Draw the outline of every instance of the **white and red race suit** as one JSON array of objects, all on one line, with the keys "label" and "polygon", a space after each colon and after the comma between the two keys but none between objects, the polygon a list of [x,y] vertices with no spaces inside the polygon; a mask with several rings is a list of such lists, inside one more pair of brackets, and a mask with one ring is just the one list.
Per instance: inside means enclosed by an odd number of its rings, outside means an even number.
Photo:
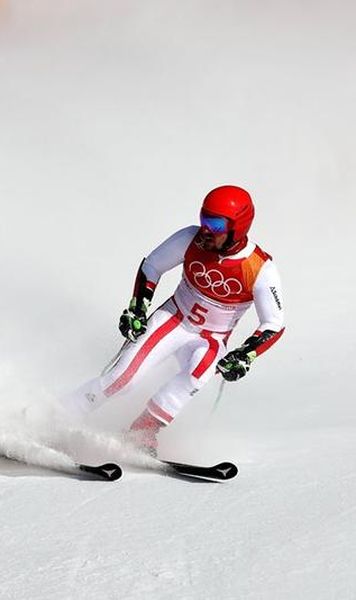
[{"label": "white and red race suit", "polygon": [[[149,412],[165,424],[169,424],[189,400],[215,374],[217,361],[226,354],[226,345],[230,333],[250,306],[254,303],[260,323],[254,335],[259,336],[261,341],[255,350],[258,356],[278,340],[284,330],[284,322],[280,279],[275,265],[270,256],[250,240],[238,254],[220,254],[216,251],[205,250],[200,241],[199,226],[190,226],[175,233],[155,249],[142,263],[136,281],[134,294],[139,295],[147,291],[152,295],[161,275],[180,264],[184,264],[181,280],[173,295],[149,317],[146,334],[138,338],[136,343],[129,343],[118,363],[109,373],[92,380],[67,397],[67,402],[84,411],[96,408],[106,399],[120,392],[124,392],[148,371],[170,355],[176,355],[180,368],[178,374],[160,388],[149,401],[147,407]],[[263,337],[264,332],[269,332],[268,336]]]}]

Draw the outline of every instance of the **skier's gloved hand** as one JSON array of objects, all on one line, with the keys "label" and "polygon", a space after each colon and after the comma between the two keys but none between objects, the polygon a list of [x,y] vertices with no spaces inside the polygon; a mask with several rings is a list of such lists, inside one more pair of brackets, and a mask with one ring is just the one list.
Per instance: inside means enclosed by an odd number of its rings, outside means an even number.
[{"label": "skier's gloved hand", "polygon": [[235,381],[245,376],[248,372],[253,361],[256,357],[256,352],[253,350],[248,351],[247,347],[243,346],[230,352],[217,363],[217,371],[221,373],[225,380],[230,381]]},{"label": "skier's gloved hand", "polygon": [[145,315],[138,316],[129,309],[125,309],[123,313],[120,318],[119,325],[119,329],[123,336],[133,342],[136,342],[137,338],[145,333],[147,328],[147,321]]},{"label": "skier's gloved hand", "polygon": [[133,342],[136,342],[138,338],[146,332],[147,328],[147,318],[146,313],[149,305],[146,304],[138,310],[136,304],[136,300],[134,297],[130,303],[129,309],[125,309],[120,318],[119,325],[119,330],[123,336]]}]

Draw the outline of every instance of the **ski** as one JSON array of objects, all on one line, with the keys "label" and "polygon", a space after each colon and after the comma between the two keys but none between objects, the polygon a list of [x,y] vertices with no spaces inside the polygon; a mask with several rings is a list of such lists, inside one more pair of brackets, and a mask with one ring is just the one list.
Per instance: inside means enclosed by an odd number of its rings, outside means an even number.
[{"label": "ski", "polygon": [[84,472],[89,474],[93,477],[97,479],[103,479],[107,481],[115,481],[120,479],[123,475],[123,470],[118,464],[114,463],[107,463],[98,466],[94,466],[83,464],[78,464],[77,466],[80,472]]},{"label": "ski", "polygon": [[89,477],[87,478],[109,481],[115,481],[120,479],[123,475],[123,470],[117,463],[107,463],[95,466],[85,464],[81,464],[73,462],[70,464],[63,467],[59,465],[55,467],[49,464],[26,461],[20,458],[13,456],[9,456],[4,453],[0,452],[0,457],[4,459],[28,466],[42,469],[46,469],[59,472],[65,474],[78,476],[83,479],[86,473]]},{"label": "ski", "polygon": [[228,462],[224,462],[211,466],[203,466],[192,464],[180,463],[163,460],[158,460],[175,474],[181,476],[190,477],[212,482],[225,482],[232,479],[238,475],[238,468],[234,463]]}]

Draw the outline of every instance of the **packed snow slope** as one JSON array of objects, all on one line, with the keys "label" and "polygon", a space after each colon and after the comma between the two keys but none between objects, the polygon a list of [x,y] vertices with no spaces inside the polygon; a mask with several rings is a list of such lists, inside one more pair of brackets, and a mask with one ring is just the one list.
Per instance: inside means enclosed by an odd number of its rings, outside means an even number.
[{"label": "packed snow slope", "polygon": [[[356,8],[353,2],[242,1],[91,0],[1,0],[0,5],[0,275],[0,452],[29,462],[30,466],[0,458],[1,600],[217,600],[356,600],[356,417],[354,383],[355,327],[354,310],[356,82],[354,77]],[[238,384],[227,384],[219,406],[213,410],[219,382],[213,380],[162,435],[161,456],[206,464],[227,459],[237,461],[241,472],[235,481],[222,485],[173,478],[123,444],[119,433],[137,415],[158,383],[176,368],[170,361],[161,367],[131,395],[109,403],[85,422],[70,423],[57,410],[58,397],[100,371],[122,343],[115,324],[130,298],[136,267],[151,248],[181,226],[197,223],[201,199],[211,187],[232,182],[250,189],[256,204],[256,221],[250,236],[275,257],[284,282],[288,330],[278,344],[255,363],[249,375]],[[93,462],[120,461],[126,470],[123,481],[115,483],[79,480],[71,474],[72,459]],[[179,268],[161,279],[154,307],[171,293],[180,275]],[[256,315],[251,311],[231,341],[233,348],[255,329]]]}]

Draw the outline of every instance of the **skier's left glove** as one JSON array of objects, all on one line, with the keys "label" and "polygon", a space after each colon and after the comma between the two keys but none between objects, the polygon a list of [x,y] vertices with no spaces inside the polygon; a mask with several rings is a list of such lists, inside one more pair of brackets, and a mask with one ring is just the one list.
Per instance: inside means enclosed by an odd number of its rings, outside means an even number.
[{"label": "skier's left glove", "polygon": [[221,373],[225,380],[230,381],[235,381],[245,376],[248,372],[252,363],[257,356],[256,351],[252,350],[248,351],[247,347],[243,346],[230,352],[217,363],[217,371]]},{"label": "skier's left glove", "polygon": [[284,328],[279,331],[267,330],[262,331],[257,330],[253,335],[246,340],[242,346],[229,353],[217,363],[217,369],[227,381],[235,381],[245,376],[248,372],[253,361],[265,351],[280,338],[284,331]]},{"label": "skier's left glove", "polygon": [[129,309],[125,309],[120,318],[119,325],[119,329],[123,336],[132,342],[136,342],[140,336],[146,333],[147,327],[147,318],[146,314],[148,309],[149,304],[147,303],[138,310],[136,304],[136,300],[134,297],[130,303]]}]

